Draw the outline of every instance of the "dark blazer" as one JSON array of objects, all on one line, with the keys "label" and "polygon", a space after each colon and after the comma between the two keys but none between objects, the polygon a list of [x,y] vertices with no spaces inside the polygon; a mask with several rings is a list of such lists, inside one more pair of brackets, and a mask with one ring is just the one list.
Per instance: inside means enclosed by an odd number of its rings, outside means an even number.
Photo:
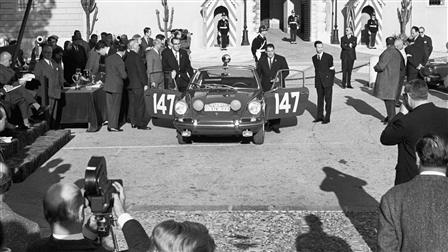
[{"label": "dark blazer", "polygon": [[417,140],[425,135],[430,133],[439,135],[443,137],[448,137],[448,109],[436,107],[433,103],[428,103],[419,106],[405,115],[398,113],[390,122],[381,134],[380,140],[383,145],[398,145],[398,162],[396,166],[397,173],[396,184],[404,183],[415,177],[418,173],[418,169],[416,164],[415,147]]},{"label": "dark blazer", "polygon": [[125,64],[127,72],[129,82],[126,88],[131,89],[143,89],[145,85],[147,85],[148,84],[148,80],[143,59],[135,52],[131,50],[127,55],[126,59],[125,60]]},{"label": "dark blazer", "polygon": [[[340,57],[342,61],[343,60],[347,58],[347,59],[356,60],[356,53],[355,49],[357,45],[357,39],[355,36],[351,36],[349,39],[347,36],[343,36],[341,39],[341,48],[342,48]],[[352,45],[352,47],[349,46],[350,42]]]},{"label": "dark blazer", "polygon": [[52,67],[43,59],[36,63],[34,70],[34,75],[35,73],[36,78],[41,84],[39,92],[42,98],[43,96],[43,85],[47,79],[48,81],[48,97],[55,99],[60,99],[64,81],[64,73],[61,66],[53,60],[51,60]]},{"label": "dark blazer", "polygon": [[256,58],[256,51],[260,49],[263,50],[265,50],[267,46],[267,41],[266,37],[262,37],[261,35],[256,35],[258,36],[254,38],[251,45],[251,51],[254,58]]},{"label": "dark blazer", "polygon": [[[104,252],[109,251],[102,247],[92,241],[88,239],[78,240],[58,240],[52,236],[42,239],[28,247],[28,252],[64,252],[62,251],[79,252],[89,251],[96,252]],[[122,228],[123,233],[125,237],[126,242],[128,246],[128,252],[137,252],[146,251],[149,249],[150,243],[149,238],[145,231],[139,222],[133,219],[126,222]]]},{"label": "dark blazer", "polygon": [[[406,47],[405,50],[407,57],[407,63],[406,70],[408,78],[408,81],[418,76],[419,71],[415,68],[420,64],[424,66],[425,64],[425,55],[424,50],[417,45],[413,44]],[[411,78],[408,77],[413,77]]]},{"label": "dark blazer", "polygon": [[429,175],[419,175],[409,182],[394,187],[387,192],[381,199],[378,231],[378,252],[395,251],[448,251],[448,232],[446,232],[448,224],[448,187],[448,180],[445,176]]},{"label": "dark blazer", "polygon": [[106,76],[104,88],[104,91],[112,93],[123,93],[124,79],[128,78],[125,69],[125,65],[121,57],[117,53],[106,57],[105,61],[106,71]]},{"label": "dark blazer", "polygon": [[[265,92],[271,89],[272,85],[271,80],[273,80],[276,76],[278,70],[285,69],[289,69],[288,65],[285,58],[283,56],[275,54],[272,60],[272,64],[270,69],[267,55],[262,56],[258,62],[257,67],[257,72],[259,76],[261,79],[261,84],[264,92]],[[282,76],[284,79],[289,73],[290,72],[285,72],[287,73]]]},{"label": "dark blazer", "polygon": [[151,38],[148,39],[148,42],[145,37],[142,37],[140,45],[139,55],[143,58],[145,58],[146,49],[149,47],[153,47],[153,39]]},{"label": "dark blazer", "polygon": [[315,70],[315,86],[318,87],[320,83],[322,86],[327,87],[332,86],[334,83],[334,79],[335,71],[329,68],[334,67],[333,61],[333,57],[329,54],[324,52],[323,53],[321,60],[319,61],[316,54],[312,58],[312,59]]},{"label": "dark blazer", "polygon": [[429,36],[425,35],[422,38],[423,42],[423,46],[425,53],[425,63],[427,62],[433,50],[432,41],[432,40]]},{"label": "dark blazer", "polygon": [[187,86],[190,80],[194,73],[191,64],[188,53],[182,49],[179,50],[179,55],[180,59],[179,60],[180,64],[179,65],[174,54],[171,49],[165,49],[162,53],[162,68],[164,72],[170,72],[174,69],[177,73],[176,80],[178,86]]}]

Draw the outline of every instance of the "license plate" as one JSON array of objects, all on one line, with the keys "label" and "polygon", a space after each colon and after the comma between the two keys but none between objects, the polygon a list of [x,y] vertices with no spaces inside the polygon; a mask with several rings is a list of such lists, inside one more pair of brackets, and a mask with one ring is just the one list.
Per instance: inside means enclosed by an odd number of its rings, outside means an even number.
[{"label": "license plate", "polygon": [[230,110],[230,105],[225,103],[213,103],[211,104],[206,104],[204,108],[204,111],[209,112],[229,112]]}]

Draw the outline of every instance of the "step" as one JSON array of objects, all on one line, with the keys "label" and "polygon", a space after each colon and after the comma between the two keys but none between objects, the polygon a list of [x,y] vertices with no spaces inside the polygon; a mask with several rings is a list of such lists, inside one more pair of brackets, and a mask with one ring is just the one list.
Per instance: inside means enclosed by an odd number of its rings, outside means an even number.
[{"label": "step", "polygon": [[70,130],[50,130],[35,139],[33,143],[24,147],[23,150],[15,154],[11,157],[6,160],[6,164],[9,166],[12,171],[13,177],[13,182],[21,182],[27,178],[30,175],[39,167],[43,164],[53,155],[67,143],[71,140],[71,134]]},{"label": "step", "polygon": [[49,128],[47,121],[43,121],[38,123],[34,124],[32,128],[25,130],[21,130],[19,129],[10,131],[8,135],[13,137],[12,143],[0,143],[0,150],[3,154],[4,159],[7,160],[15,154],[22,151],[24,147],[33,143],[37,138],[45,133]]}]

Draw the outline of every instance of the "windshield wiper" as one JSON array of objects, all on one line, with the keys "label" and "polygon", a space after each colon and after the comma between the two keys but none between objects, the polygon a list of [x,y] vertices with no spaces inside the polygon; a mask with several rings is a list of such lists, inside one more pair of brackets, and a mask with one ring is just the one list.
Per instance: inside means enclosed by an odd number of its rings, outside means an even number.
[{"label": "windshield wiper", "polygon": [[235,88],[229,85],[221,84],[202,84],[207,87],[222,88],[235,90]]}]

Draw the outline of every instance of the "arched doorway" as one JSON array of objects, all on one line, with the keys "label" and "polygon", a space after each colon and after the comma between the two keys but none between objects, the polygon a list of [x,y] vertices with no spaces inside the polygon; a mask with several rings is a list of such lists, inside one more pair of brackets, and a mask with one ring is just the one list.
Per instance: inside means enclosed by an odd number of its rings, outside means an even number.
[{"label": "arched doorway", "polygon": [[203,22],[205,34],[205,47],[212,47],[215,45],[217,37],[217,22],[221,17],[222,12],[226,13],[228,17],[230,29],[229,30],[229,46],[236,46],[237,37],[236,36],[238,19],[236,14],[237,12],[237,0],[205,0],[201,7],[202,8],[201,13],[203,17]]},{"label": "arched doorway", "polygon": [[368,30],[367,23],[368,21],[375,12],[374,8],[372,6],[368,5],[364,7],[361,12],[360,22],[361,30],[361,44],[367,44],[369,35],[368,34]]},{"label": "arched doorway", "polygon": [[[223,6],[218,6],[214,11],[213,23],[215,28],[214,33],[214,41],[213,45],[216,47],[219,46],[217,39],[219,33],[218,32],[217,26],[219,21],[222,17],[222,15],[224,12],[227,16],[228,18],[229,14],[227,13],[229,13],[227,8]],[[230,32],[232,32],[233,31],[229,31],[229,38],[230,36]]]}]

